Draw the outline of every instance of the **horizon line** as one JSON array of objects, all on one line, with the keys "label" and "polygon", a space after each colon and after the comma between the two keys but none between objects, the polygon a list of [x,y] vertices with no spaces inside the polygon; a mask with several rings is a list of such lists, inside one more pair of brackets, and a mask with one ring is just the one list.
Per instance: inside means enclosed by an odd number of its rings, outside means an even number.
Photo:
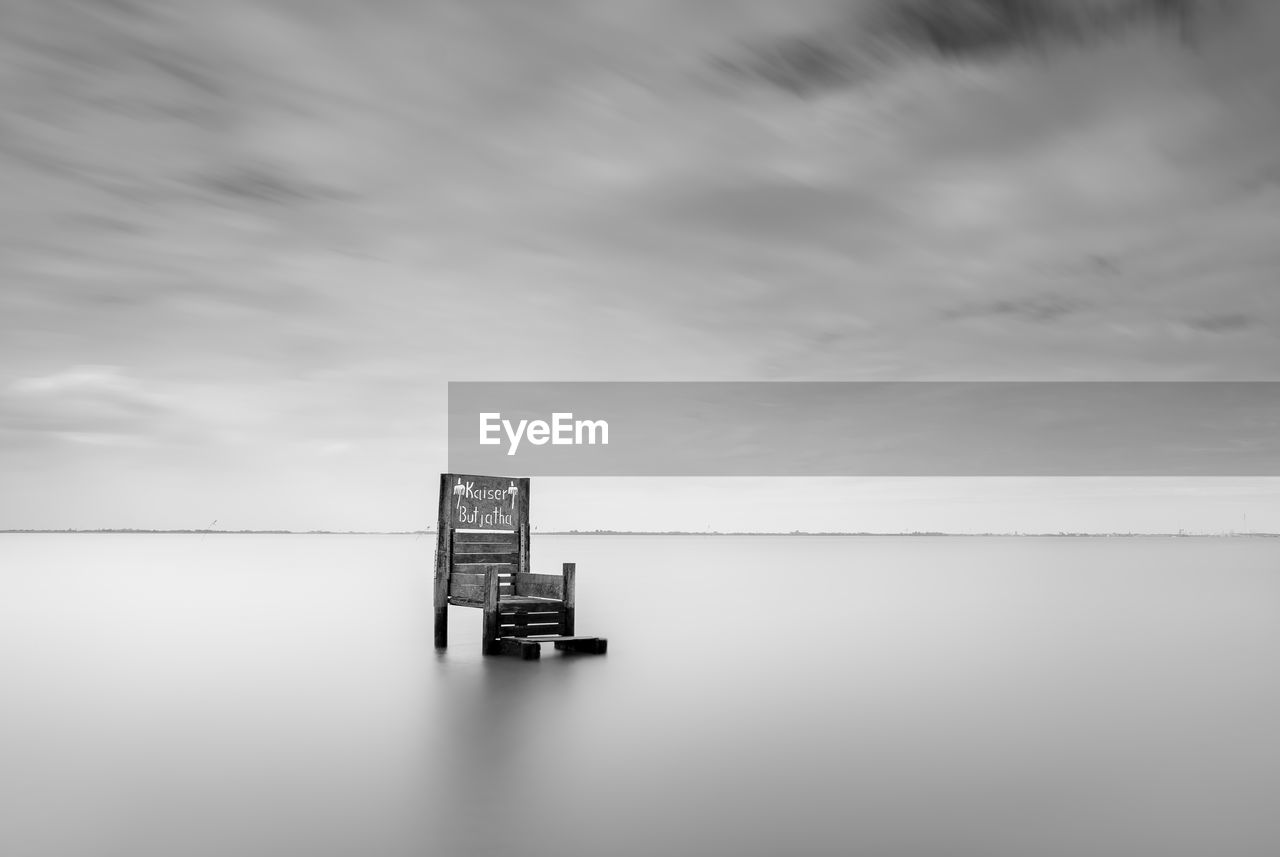
[{"label": "horizon line", "polygon": [[[881,532],[869,531],[709,531],[663,530],[641,531],[605,529],[583,530],[536,530],[537,535],[694,536],[757,536],[932,537],[1176,537],[1280,537],[1280,533],[1264,531],[1220,531],[1216,532],[1180,530],[1176,532],[1093,531],[987,532],[916,531]],[[436,529],[384,531],[362,530],[208,529],[93,528],[0,528],[0,534],[90,534],[227,535],[439,535]]]}]

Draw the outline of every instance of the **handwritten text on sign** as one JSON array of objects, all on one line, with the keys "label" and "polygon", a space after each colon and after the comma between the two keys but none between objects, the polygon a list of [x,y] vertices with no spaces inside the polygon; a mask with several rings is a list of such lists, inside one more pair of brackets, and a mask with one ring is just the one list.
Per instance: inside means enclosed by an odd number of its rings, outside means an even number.
[{"label": "handwritten text on sign", "polygon": [[523,500],[516,480],[510,478],[459,475],[454,477],[449,499],[450,517],[452,526],[465,529],[515,529],[518,525],[520,504]]}]

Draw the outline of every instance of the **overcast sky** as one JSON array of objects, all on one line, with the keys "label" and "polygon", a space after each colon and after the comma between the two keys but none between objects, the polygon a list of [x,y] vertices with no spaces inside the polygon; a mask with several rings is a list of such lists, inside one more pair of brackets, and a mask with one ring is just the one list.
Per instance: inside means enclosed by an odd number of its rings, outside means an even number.
[{"label": "overcast sky", "polygon": [[[419,529],[432,525],[437,474],[444,469],[447,380],[1280,380],[1280,68],[1276,3],[1257,3],[1203,22],[1189,40],[1160,24],[1135,25],[1086,48],[1061,44],[959,61],[900,46],[832,83],[799,92],[752,70],[759,57],[796,37],[857,47],[863,19],[849,2],[594,0],[95,2],[3,0],[0,54],[0,527],[160,527]],[[1280,529],[1280,489],[1267,480],[816,480],[828,519],[783,520],[761,504],[780,483],[547,482],[532,511],[541,527],[903,530],[1218,529]],[[566,498],[585,489],[611,499],[587,508]]]}]

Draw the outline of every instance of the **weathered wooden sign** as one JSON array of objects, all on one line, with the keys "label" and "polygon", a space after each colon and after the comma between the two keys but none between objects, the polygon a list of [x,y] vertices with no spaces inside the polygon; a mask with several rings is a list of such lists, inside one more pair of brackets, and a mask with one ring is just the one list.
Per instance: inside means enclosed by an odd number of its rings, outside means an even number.
[{"label": "weathered wooden sign", "polygon": [[[529,478],[521,478],[444,473],[440,479],[435,582],[436,644],[443,647],[447,640],[447,606],[450,602],[451,583],[456,589],[453,602],[478,606],[485,574],[490,571],[499,574],[505,585],[514,589],[510,574],[529,572]],[[471,598],[458,601],[464,593]]]},{"label": "weathered wooden sign", "polygon": [[496,530],[517,531],[528,518],[521,510],[527,509],[527,480],[515,478],[448,474],[450,484],[440,510],[442,517],[439,526],[457,529]]}]

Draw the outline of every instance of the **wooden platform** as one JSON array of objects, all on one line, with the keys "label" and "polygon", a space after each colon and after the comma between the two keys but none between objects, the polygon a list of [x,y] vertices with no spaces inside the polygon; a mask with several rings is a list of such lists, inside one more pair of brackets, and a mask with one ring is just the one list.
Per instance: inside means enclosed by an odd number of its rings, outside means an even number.
[{"label": "wooden platform", "polygon": [[541,643],[547,642],[554,643],[557,650],[569,653],[602,654],[607,653],[607,639],[591,636],[569,635],[542,635],[523,637],[508,636],[500,638],[496,643],[496,654],[515,656],[527,660],[539,659],[541,655]]},{"label": "wooden platform", "polygon": [[563,562],[561,575],[532,572],[530,563],[529,478],[441,474],[434,588],[434,636],[436,648],[447,647],[449,607],[467,607],[482,610],[482,652],[487,655],[508,654],[530,659],[539,658],[541,642],[553,642],[559,651],[604,654],[608,643],[602,638],[581,636],[576,633],[576,564]]}]

